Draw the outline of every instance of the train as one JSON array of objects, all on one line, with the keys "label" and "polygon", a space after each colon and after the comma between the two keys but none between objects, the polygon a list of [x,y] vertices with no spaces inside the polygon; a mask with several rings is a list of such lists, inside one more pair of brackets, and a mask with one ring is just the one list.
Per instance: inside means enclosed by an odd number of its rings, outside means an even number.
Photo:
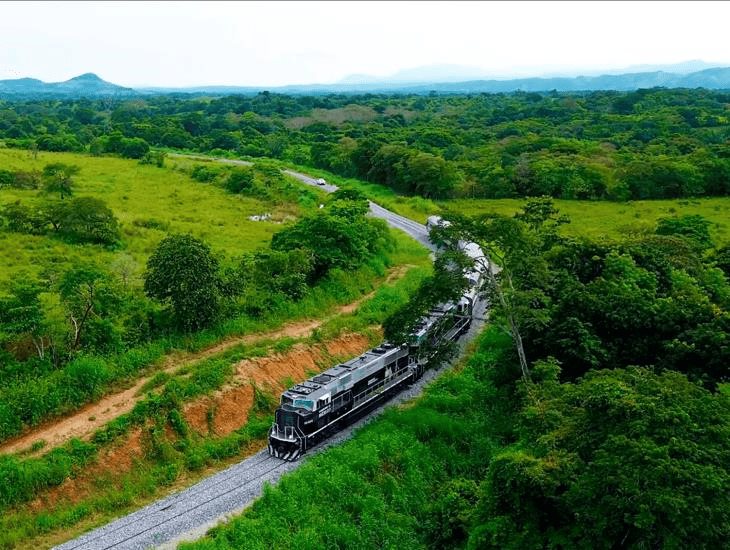
[{"label": "train", "polygon": [[[270,455],[286,461],[295,461],[306,451],[360,417],[422,377],[439,344],[448,341],[456,341],[469,330],[485,263],[476,260],[474,270],[464,274],[469,281],[469,287],[459,300],[438,305],[419,320],[404,343],[385,342],[346,362],[336,365],[321,373],[291,387],[282,393],[269,434],[268,450]],[[484,256],[475,243],[460,243],[459,247],[470,257]]]}]

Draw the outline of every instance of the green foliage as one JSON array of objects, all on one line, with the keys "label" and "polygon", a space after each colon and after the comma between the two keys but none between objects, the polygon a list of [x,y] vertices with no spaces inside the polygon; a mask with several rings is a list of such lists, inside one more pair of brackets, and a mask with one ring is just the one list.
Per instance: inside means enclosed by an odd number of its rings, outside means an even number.
[{"label": "green foliage", "polygon": [[47,223],[46,217],[17,201],[4,205],[0,213],[8,230],[20,233],[37,234],[42,232]]},{"label": "green foliage", "polygon": [[96,244],[112,245],[118,242],[120,237],[119,223],[111,210],[102,200],[92,197],[76,197],[70,200],[50,205],[47,211],[47,215],[55,230],[61,235],[73,242],[86,242]]},{"label": "green foliage", "polygon": [[80,167],[73,165],[69,165],[62,163],[52,163],[44,166],[42,176],[45,191],[49,193],[59,193],[61,199],[72,194],[74,186],[73,176],[77,175],[80,171]]},{"label": "green foliage", "polygon": [[71,325],[71,339],[70,350],[75,351],[83,344],[90,348],[103,349],[115,348],[118,336],[109,320],[114,318],[121,307],[121,294],[109,275],[95,267],[78,267],[65,273],[59,283],[59,295],[62,303],[67,309]]},{"label": "green foliage", "polygon": [[252,189],[254,181],[254,174],[253,169],[244,167],[237,167],[229,173],[225,181],[225,188],[232,193],[241,193],[249,191]]},{"label": "green foliage", "polygon": [[256,292],[262,292],[268,294],[281,294],[293,300],[299,300],[305,296],[309,289],[308,284],[313,268],[313,258],[310,252],[299,249],[288,251],[267,250],[257,252],[244,258],[239,268],[245,286],[253,287]]},{"label": "green foliage", "polygon": [[39,235],[51,232],[60,236],[73,243],[87,243],[109,245],[115,245],[120,239],[119,223],[113,213],[101,199],[90,197],[74,197],[73,199],[44,203],[37,209],[31,209],[18,201],[5,205],[0,213],[10,231]]},{"label": "green foliage", "polygon": [[193,167],[191,171],[191,178],[197,181],[204,183],[208,183],[214,181],[220,173],[220,170],[214,167],[203,164],[200,164]]},{"label": "green foliage", "polygon": [[149,153],[150,149],[149,144],[144,139],[138,138],[132,138],[130,139],[123,139],[119,152],[123,158],[142,159]]},{"label": "green foliage", "polygon": [[730,244],[729,244],[717,250],[714,258],[716,263],[717,267],[721,269],[727,278],[728,277],[730,280]]},{"label": "green foliage", "polygon": [[0,479],[4,480],[0,485],[0,509],[5,509],[13,504],[29,500],[35,496],[40,488],[50,485],[58,485],[64,480],[76,469],[89,463],[95,454],[95,446],[73,439],[66,447],[54,450],[41,459],[22,460],[12,456],[4,455],[0,457]]},{"label": "green foliage", "polygon": [[0,169],[0,188],[6,187],[7,188],[24,189],[22,190],[36,189],[40,186],[41,180],[41,175],[37,172],[28,172],[17,170],[10,170]]},{"label": "green foliage", "polygon": [[474,547],[500,547],[551,546],[610,548],[618,544],[631,547],[718,547],[728,537],[728,492],[719,489],[730,482],[728,470],[730,415],[726,397],[703,390],[675,372],[656,375],[646,369],[632,368],[614,371],[596,370],[575,384],[543,383],[532,389],[522,415],[521,442],[494,457],[483,490],[477,523],[470,545]]},{"label": "green foliage", "polygon": [[39,282],[23,278],[16,281],[11,285],[9,297],[0,297],[0,343],[8,344],[24,337],[30,337],[40,360],[44,359],[46,344],[46,338],[43,332],[46,315],[40,299],[42,288]]},{"label": "green foliage", "polygon": [[[54,102],[26,101],[0,110],[0,136],[10,147],[36,147],[42,151],[80,151],[87,147],[93,155],[111,154],[143,159],[148,146],[199,151],[225,156],[268,157],[328,170],[343,177],[356,177],[406,193],[434,197],[467,197],[500,198],[546,195],[564,199],[629,200],[727,195],[730,190],[730,157],[727,146],[730,125],[725,109],[726,91],[653,89],[630,92],[469,94],[384,96],[340,94],[311,97],[264,93],[242,96],[214,97],[207,100],[162,96],[145,98],[143,108],[132,98],[110,108],[103,100]],[[70,112],[84,112],[84,116],[69,116]]]},{"label": "green foliage", "polygon": [[219,298],[220,278],[218,261],[212,254],[209,246],[202,241],[190,235],[178,235],[169,236],[162,240],[148,260],[144,286],[147,295],[160,301],[171,303],[178,324],[185,330],[193,330],[210,325],[217,317],[219,310]]},{"label": "green foliage", "polygon": [[[391,245],[387,229],[382,221],[365,218],[363,209],[356,203],[350,201],[334,200],[328,208],[303,218],[291,226],[276,234],[272,240],[272,250],[289,251],[300,249],[308,250],[313,258],[314,278],[320,278],[333,268],[353,269],[359,266],[368,258]],[[351,207],[347,206],[346,202],[351,202]]]},{"label": "green foliage", "polygon": [[164,167],[166,153],[162,151],[148,151],[140,158],[139,163],[142,165],[153,165],[159,168]]},{"label": "green foliage", "polygon": [[659,218],[657,226],[656,233],[660,235],[675,235],[689,239],[693,244],[701,250],[710,249],[713,245],[709,232],[710,222],[699,215],[685,215],[685,216],[670,218]]}]

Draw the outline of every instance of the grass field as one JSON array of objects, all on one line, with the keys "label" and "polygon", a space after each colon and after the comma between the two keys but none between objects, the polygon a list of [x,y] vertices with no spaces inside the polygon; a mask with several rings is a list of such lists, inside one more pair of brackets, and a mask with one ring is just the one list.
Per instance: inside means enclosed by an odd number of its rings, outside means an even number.
[{"label": "grass field", "polygon": [[[629,233],[653,230],[658,218],[694,214],[699,214],[711,222],[711,235],[717,246],[730,242],[730,197],[714,197],[712,198],[632,201],[624,202],[566,200],[554,199],[556,207],[572,221],[562,228],[566,234],[593,238],[616,237]],[[494,213],[512,215],[524,205],[525,199],[456,199],[435,201],[418,197],[399,195],[388,187],[351,178],[344,178],[320,169],[298,167],[315,177],[323,177],[333,184],[359,189],[372,200],[393,211],[422,223],[431,215],[438,215],[450,210],[467,215]]]},{"label": "grass field", "polygon": [[[109,266],[125,255],[130,255],[141,270],[155,245],[170,232],[190,233],[207,241],[215,252],[230,257],[267,245],[273,235],[281,226],[279,221],[300,214],[301,206],[292,202],[272,205],[253,198],[230,194],[217,187],[196,182],[175,167],[175,163],[168,162],[169,167],[144,166],[133,160],[63,153],[39,153],[35,160],[25,151],[0,149],[0,169],[29,171],[42,170],[45,165],[55,162],[77,165],[81,170],[75,178],[75,196],[93,196],[104,200],[120,221],[122,233],[122,246],[113,251],[96,245],[71,245],[51,236],[36,236],[0,231],[0,284],[25,271],[35,274],[53,266],[61,271],[80,261],[93,257],[101,264]],[[30,206],[43,199],[38,190],[4,189],[0,190],[0,206],[18,200]],[[249,215],[272,213],[272,221],[256,222],[248,220]]]},{"label": "grass field", "polygon": [[[658,218],[695,214],[699,214],[711,222],[711,235],[716,244],[723,244],[730,241],[730,197],[715,198],[664,200],[632,201],[621,203],[601,201],[586,201],[554,200],[555,204],[562,214],[566,214],[572,221],[562,229],[567,234],[594,238],[609,237],[618,237],[624,234],[647,230],[652,232]],[[513,214],[524,204],[524,200],[512,199],[460,199],[439,202],[442,208],[469,215],[493,212],[509,215]]]}]

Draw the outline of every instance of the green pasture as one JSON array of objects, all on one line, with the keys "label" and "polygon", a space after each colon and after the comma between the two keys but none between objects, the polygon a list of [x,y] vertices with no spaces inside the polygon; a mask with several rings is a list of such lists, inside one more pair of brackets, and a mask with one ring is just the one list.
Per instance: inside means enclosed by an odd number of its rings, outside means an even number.
[{"label": "green pasture", "polygon": [[[75,196],[93,196],[104,200],[120,221],[122,232],[122,245],[114,250],[91,244],[69,244],[53,236],[36,236],[0,231],[0,285],[25,271],[35,275],[52,268],[60,272],[77,263],[92,260],[107,266],[114,266],[115,262],[128,264],[130,255],[137,269],[142,270],[148,256],[160,240],[168,233],[190,233],[207,241],[215,252],[231,257],[267,245],[274,233],[282,227],[281,222],[301,213],[299,205],[285,202],[273,205],[254,198],[231,194],[218,187],[197,182],[175,166],[160,168],[153,166],[140,165],[137,161],[106,157],[93,157],[78,154],[41,152],[34,159],[28,152],[0,148],[0,169],[31,171],[41,171],[45,165],[55,162],[77,165],[82,169],[75,179]],[[3,188],[0,192],[0,206],[18,200],[30,205],[47,198],[39,190],[23,190]],[[248,216],[270,212],[273,221],[253,222]]]},{"label": "green pasture", "polygon": [[[649,200],[621,202],[553,199],[558,209],[570,218],[570,223],[562,228],[566,234],[596,239],[618,237],[629,234],[653,231],[659,218],[665,217],[698,214],[712,222],[711,235],[717,246],[730,241],[730,197],[709,198],[662,200]],[[430,216],[452,211],[467,215],[494,213],[509,215],[516,213],[525,203],[525,199],[453,199],[436,201],[417,196],[404,196],[385,186],[350,178],[344,178],[320,169],[297,168],[315,177],[322,177],[334,184],[360,190],[372,200],[393,211],[422,223]]]},{"label": "green pasture", "polygon": [[[695,214],[699,214],[711,222],[711,235],[717,245],[730,242],[730,197],[720,197],[716,198],[631,201],[625,202],[553,200],[559,211],[569,217],[570,223],[562,230],[567,234],[598,239],[605,237],[611,238],[634,233],[653,231],[659,218]],[[475,215],[493,212],[508,215],[515,213],[526,202],[522,199],[459,199],[457,200],[442,201],[438,204],[444,209],[468,215]]]}]

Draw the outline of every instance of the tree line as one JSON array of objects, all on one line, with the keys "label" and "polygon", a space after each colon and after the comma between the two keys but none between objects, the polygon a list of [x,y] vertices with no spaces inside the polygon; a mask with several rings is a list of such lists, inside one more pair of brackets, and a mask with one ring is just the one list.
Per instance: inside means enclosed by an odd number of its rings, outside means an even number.
[{"label": "tree line", "polygon": [[727,195],[730,190],[730,127],[725,106],[730,97],[721,91],[648,89],[631,92],[471,94],[467,95],[364,95],[290,96],[265,92],[256,95],[212,98],[175,95],[115,101],[100,100],[0,102],[0,136],[8,146],[112,154],[141,159],[149,154],[149,147],[182,149],[249,158],[270,157],[305,166],[322,168],[342,176],[359,178],[393,187],[400,192],[438,198],[458,196],[497,198],[547,195],[567,199],[623,200]]}]

